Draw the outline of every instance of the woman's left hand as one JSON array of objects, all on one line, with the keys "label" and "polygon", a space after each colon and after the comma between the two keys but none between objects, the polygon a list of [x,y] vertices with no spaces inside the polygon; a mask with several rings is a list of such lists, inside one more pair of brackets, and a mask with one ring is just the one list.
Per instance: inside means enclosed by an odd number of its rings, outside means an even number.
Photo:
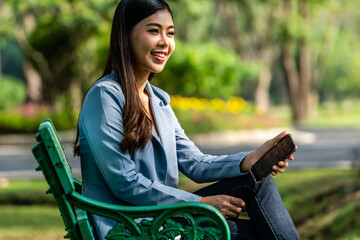
[{"label": "woman's left hand", "polygon": [[[240,170],[243,172],[248,172],[251,167],[254,164],[272,147],[280,140],[284,137],[285,137],[286,133],[287,132],[283,131],[275,137],[271,139],[270,139],[263,144],[254,151],[249,153],[241,163],[240,166]],[[278,165],[274,165],[272,175],[274,176],[278,174],[276,173],[282,173],[284,172],[286,167],[288,167],[288,163],[285,159],[285,161],[279,161]],[[289,160],[294,160],[294,159],[293,155],[290,155],[288,159]]]},{"label": "woman's left hand", "polygon": [[[288,166],[288,162],[286,160],[284,161],[279,161],[278,165],[274,165],[272,169],[273,169],[272,175],[274,176],[278,174],[276,173],[283,173]],[[294,159],[293,155],[290,155],[288,159],[289,160],[294,160]]]}]

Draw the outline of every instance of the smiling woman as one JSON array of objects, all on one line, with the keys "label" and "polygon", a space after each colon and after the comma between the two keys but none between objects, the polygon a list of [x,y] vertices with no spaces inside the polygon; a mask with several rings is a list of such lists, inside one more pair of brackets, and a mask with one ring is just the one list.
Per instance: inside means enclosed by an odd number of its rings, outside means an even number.
[{"label": "smiling woman", "polygon": [[[258,238],[271,239],[298,239],[298,235],[289,215],[283,204],[272,179],[269,178],[257,186],[249,173],[249,168],[266,152],[284,136],[285,132],[268,141],[253,152],[241,152],[230,155],[214,156],[202,153],[184,133],[170,105],[170,95],[149,83],[155,74],[162,71],[175,48],[173,15],[167,3],[163,0],[122,0],[116,9],[113,21],[108,59],[104,73],[91,87],[87,93],[83,103],[78,122],[78,132],[75,144],[75,154],[80,154],[83,185],[83,195],[102,202],[121,205],[159,205],[183,202],[199,202],[209,204],[217,208],[228,221],[233,239],[245,238],[252,239]],[[207,182],[220,181],[213,185],[194,193],[178,189],[179,171],[196,182]],[[91,215],[98,238],[103,239],[107,233],[115,224],[113,220],[103,217]],[[283,172],[288,165],[287,161],[281,161],[278,165],[273,167],[273,175]],[[244,222],[236,218],[246,208],[252,222]],[[294,160],[291,155],[288,160]]]}]

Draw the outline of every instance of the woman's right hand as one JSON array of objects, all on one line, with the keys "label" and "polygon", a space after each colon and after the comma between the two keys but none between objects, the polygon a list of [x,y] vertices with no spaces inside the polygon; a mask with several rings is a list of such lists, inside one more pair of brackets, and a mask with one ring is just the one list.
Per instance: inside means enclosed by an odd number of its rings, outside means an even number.
[{"label": "woman's right hand", "polygon": [[202,196],[199,197],[200,201],[200,203],[206,203],[213,206],[220,211],[220,212],[226,219],[229,218],[237,218],[242,211],[246,208],[246,204],[245,203],[242,199],[234,197],[227,195],[213,195],[215,196],[200,197]]}]

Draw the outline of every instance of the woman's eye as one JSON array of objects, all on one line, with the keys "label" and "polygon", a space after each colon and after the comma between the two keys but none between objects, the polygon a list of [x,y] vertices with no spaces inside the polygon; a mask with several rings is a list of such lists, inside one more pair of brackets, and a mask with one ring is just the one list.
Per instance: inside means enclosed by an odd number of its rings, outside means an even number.
[{"label": "woman's eye", "polygon": [[149,32],[154,33],[158,33],[159,32],[158,29],[150,29]]},{"label": "woman's eye", "polygon": [[175,32],[174,31],[170,31],[169,33],[168,31],[168,35],[174,36],[175,34]]}]

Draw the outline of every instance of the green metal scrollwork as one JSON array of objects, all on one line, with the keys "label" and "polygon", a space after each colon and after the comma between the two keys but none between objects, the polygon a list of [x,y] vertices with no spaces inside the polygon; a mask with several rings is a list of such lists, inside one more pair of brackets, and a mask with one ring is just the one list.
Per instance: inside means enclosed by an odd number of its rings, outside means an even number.
[{"label": "green metal scrollwork", "polygon": [[[107,240],[130,240],[134,239],[139,240],[165,240],[174,239],[181,235],[181,239],[190,240],[200,240],[204,239],[209,240],[215,240],[222,239],[222,232],[219,230],[217,225],[212,218],[205,216],[200,216],[197,214],[181,213],[172,211],[168,211],[169,215],[166,213],[153,219],[152,221],[148,220],[143,220],[139,223],[137,223],[138,227],[141,231],[138,236],[134,236],[126,227],[123,223],[117,222],[115,226],[108,233],[106,237]],[[157,229],[156,225],[161,227]],[[173,220],[174,217],[177,220]]]}]

